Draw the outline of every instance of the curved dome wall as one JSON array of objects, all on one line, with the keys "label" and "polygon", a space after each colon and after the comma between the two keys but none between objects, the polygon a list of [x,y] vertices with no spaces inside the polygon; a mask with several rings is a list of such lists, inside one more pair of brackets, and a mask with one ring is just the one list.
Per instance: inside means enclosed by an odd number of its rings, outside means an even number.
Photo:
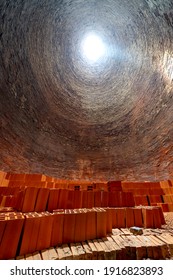
[{"label": "curved dome wall", "polygon": [[[173,2],[169,0],[99,0],[61,0],[57,1],[31,0],[26,1],[18,0],[12,1],[2,0],[0,4],[1,15],[0,48],[0,152],[1,156],[0,165],[1,170],[16,172],[44,173],[55,177],[73,179],[112,180],[161,180],[173,177],[173,42]],[[90,34],[95,34],[100,37],[105,47],[105,53],[95,62],[89,61],[83,52],[82,45],[85,39]]]}]

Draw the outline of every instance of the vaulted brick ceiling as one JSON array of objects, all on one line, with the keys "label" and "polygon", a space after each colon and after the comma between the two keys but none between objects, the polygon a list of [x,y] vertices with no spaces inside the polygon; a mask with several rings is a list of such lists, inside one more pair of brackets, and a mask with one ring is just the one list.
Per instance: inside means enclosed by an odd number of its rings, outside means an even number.
[{"label": "vaulted brick ceiling", "polygon": [[[0,7],[0,110],[0,169],[15,172],[26,172],[43,173],[60,178],[101,180],[159,180],[173,177],[173,21],[173,0],[167,0],[58,0],[0,0]],[[81,46],[84,39],[90,33],[97,35],[104,42],[105,52],[97,62],[88,61],[84,54]]]}]

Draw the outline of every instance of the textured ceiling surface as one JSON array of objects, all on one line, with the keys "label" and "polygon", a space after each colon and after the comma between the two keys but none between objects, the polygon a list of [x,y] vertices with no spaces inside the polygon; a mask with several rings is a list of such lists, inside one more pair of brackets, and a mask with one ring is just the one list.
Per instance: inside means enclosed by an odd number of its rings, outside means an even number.
[{"label": "textured ceiling surface", "polygon": [[[58,0],[0,0],[0,169],[15,172],[23,172],[42,173],[61,178],[103,180],[159,180],[173,177],[173,0],[167,0]],[[81,49],[82,39],[92,32],[100,36],[106,47],[106,51],[102,58],[95,63],[89,63],[84,56]]]}]

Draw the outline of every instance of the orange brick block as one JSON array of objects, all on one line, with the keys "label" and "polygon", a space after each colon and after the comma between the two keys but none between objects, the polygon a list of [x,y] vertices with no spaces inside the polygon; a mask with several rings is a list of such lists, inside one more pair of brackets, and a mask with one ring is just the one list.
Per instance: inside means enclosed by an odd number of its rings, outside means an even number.
[{"label": "orange brick block", "polygon": [[94,192],[92,191],[87,191],[87,208],[91,208],[94,207]]},{"label": "orange brick block", "polygon": [[96,211],[93,209],[87,209],[86,212],[86,240],[95,239],[96,237]]},{"label": "orange brick block", "polygon": [[25,174],[25,182],[40,182],[45,180],[46,176],[41,174]]},{"label": "orange brick block", "polygon": [[33,212],[35,208],[35,205],[38,192],[38,188],[31,187],[27,187],[25,190],[23,202],[22,208],[22,212]]},{"label": "orange brick block", "polygon": [[142,213],[142,209],[140,208],[133,208],[134,214],[134,222],[135,226],[139,227],[143,227]]},{"label": "orange brick block", "polygon": [[47,209],[50,213],[51,212],[56,209],[58,208],[59,202],[58,204],[59,200],[59,194],[60,190],[58,189],[50,189],[49,194]]},{"label": "orange brick block", "polygon": [[29,246],[31,239],[32,232],[34,224],[34,220],[35,218],[31,213],[27,213],[26,215],[25,213],[25,219],[24,224],[22,237],[21,242],[20,248],[19,255],[22,255],[30,253]]},{"label": "orange brick block", "polygon": [[121,181],[110,181],[106,184],[108,185],[108,190],[111,191],[122,191],[122,188]]},{"label": "orange brick block", "polygon": [[145,228],[154,228],[154,224],[153,211],[151,208],[142,208],[143,219],[143,223]]},{"label": "orange brick block", "polygon": [[59,209],[65,209],[67,208],[67,204],[69,191],[68,189],[60,189],[59,197],[58,206]]},{"label": "orange brick block", "polygon": [[46,207],[48,202],[48,198],[49,196],[50,190],[45,188],[39,188],[37,197],[35,207],[35,211],[37,212],[41,212],[46,211]]},{"label": "orange brick block", "polygon": [[116,208],[110,208],[112,213],[112,228],[117,228],[118,227],[117,214]]},{"label": "orange brick block", "polygon": [[173,212],[173,203],[170,203],[168,204],[169,212]]},{"label": "orange brick block", "polygon": [[125,208],[116,208],[116,212],[117,224],[117,228],[125,228],[126,226],[126,215]]},{"label": "orange brick block", "polygon": [[162,223],[161,220],[160,214],[159,207],[154,207],[153,210],[153,218],[154,228],[161,228]]},{"label": "orange brick block", "polygon": [[109,193],[105,191],[102,191],[101,196],[101,207],[108,207],[109,199]]},{"label": "orange brick block", "polygon": [[143,205],[144,206],[148,206],[148,202],[147,197],[146,195],[134,195],[134,197],[135,205],[138,206]]},{"label": "orange brick block", "polygon": [[73,190],[68,190],[68,197],[66,205],[66,209],[74,209],[75,208],[74,205],[74,195],[75,191]]},{"label": "orange brick block", "polygon": [[64,220],[63,237],[63,243],[73,243],[74,241],[75,225],[75,215],[76,217],[74,210],[69,210],[71,209],[67,210],[66,208],[64,216]]},{"label": "orange brick block", "polygon": [[53,219],[52,214],[51,214],[47,212],[42,212],[41,214],[40,221],[40,225],[37,239],[36,252],[37,250],[39,251],[50,247],[51,241],[52,228],[53,224]]},{"label": "orange brick block", "polygon": [[41,219],[41,217],[42,215],[38,213],[34,212],[35,213],[31,213],[34,219],[33,218],[32,232],[31,230],[30,240],[28,248],[28,253],[32,253],[36,251],[37,247],[37,243],[39,232],[40,225]]},{"label": "orange brick block", "polygon": [[121,192],[117,192],[119,191],[115,192],[109,192],[108,195],[109,196],[108,200],[109,198],[108,202],[108,206],[111,207],[118,207],[122,206]]},{"label": "orange brick block", "polygon": [[162,203],[162,199],[160,195],[150,195],[148,196],[150,204],[151,206],[151,203]]},{"label": "orange brick block", "polygon": [[76,209],[75,212],[75,223],[74,238],[74,242],[81,242],[86,240],[86,216],[87,218],[86,210],[84,209]]},{"label": "orange brick block", "polygon": [[101,207],[101,191],[95,191],[94,194],[94,207]]},{"label": "orange brick block", "polygon": [[165,220],[162,208],[160,207],[158,207],[159,209],[160,214],[161,224],[164,225],[165,224]]},{"label": "orange brick block", "polygon": [[96,212],[96,228],[97,238],[101,238],[106,236],[107,232],[106,229],[107,231],[107,218],[106,211],[102,208],[95,208]]},{"label": "orange brick block", "polygon": [[4,213],[0,213],[0,245],[1,243],[5,229],[7,221],[6,221]]},{"label": "orange brick block", "polygon": [[134,211],[133,208],[128,208],[127,206],[125,213],[126,211],[126,227],[129,228],[135,225],[134,215]]},{"label": "orange brick block", "polygon": [[106,232],[108,233],[112,233],[112,223],[113,225],[112,218],[112,209],[110,208],[104,208],[104,209],[106,212]]},{"label": "orange brick block", "polygon": [[23,189],[22,191],[22,189],[17,193],[16,198],[16,200],[15,209],[19,211],[22,211],[23,203],[25,195],[25,190]]},{"label": "orange brick block", "polygon": [[161,207],[162,211],[165,212],[169,212],[169,207],[167,203],[157,203],[157,206]]},{"label": "orange brick block", "polygon": [[172,199],[173,201],[172,196],[173,195],[164,195],[162,196],[163,198],[164,203],[168,203],[168,204],[173,202]]},{"label": "orange brick block", "polygon": [[11,213],[8,218],[5,228],[4,233],[1,239],[0,250],[0,259],[3,260],[14,258],[16,257],[17,251],[18,246],[22,230],[24,221],[24,217],[21,213],[15,214],[13,214]]},{"label": "orange brick block", "polygon": [[62,244],[63,240],[63,235],[64,219],[64,210],[58,210],[53,212],[53,223],[52,228],[51,241],[50,246],[53,247],[51,246],[56,246]]},{"label": "orange brick block", "polygon": [[83,192],[79,190],[75,190],[74,193],[74,208],[77,209],[82,208],[82,196]]},{"label": "orange brick block", "polygon": [[126,206],[129,207],[134,207],[135,205],[134,197],[132,192],[126,192]]},{"label": "orange brick block", "polygon": [[88,195],[87,191],[83,190],[85,191],[82,191],[82,208],[88,208]]}]

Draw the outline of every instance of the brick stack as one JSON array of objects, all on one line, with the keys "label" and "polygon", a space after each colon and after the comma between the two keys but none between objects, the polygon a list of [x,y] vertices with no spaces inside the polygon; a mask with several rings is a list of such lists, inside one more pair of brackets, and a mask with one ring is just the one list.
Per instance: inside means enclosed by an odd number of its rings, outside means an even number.
[{"label": "brick stack", "polygon": [[[0,172],[0,206],[4,207],[0,215],[0,258],[14,258],[17,254],[24,255],[43,250],[50,247],[65,244],[70,244],[103,238],[112,232],[112,228],[128,228],[134,226],[146,228],[160,228],[165,222],[162,210],[166,204],[171,205],[171,203],[166,203],[171,196],[172,185],[166,186],[157,182],[123,182],[119,181],[99,182],[76,182],[60,180],[39,174],[13,174]],[[11,237],[8,232],[15,232],[15,226],[17,229],[14,240],[12,247],[5,252],[5,248]],[[5,207],[11,207],[15,211],[8,210],[12,212],[5,213]]]},{"label": "brick stack", "polygon": [[169,212],[173,211],[173,189],[172,182],[173,181],[169,180],[168,181],[154,182],[122,182],[122,188],[124,192],[129,191],[133,193],[135,204],[137,206],[142,205],[149,206],[147,205],[154,206],[160,206],[164,212]]},{"label": "brick stack", "polygon": [[84,209],[70,209],[62,210],[58,209],[53,211],[53,213],[45,212],[29,212],[24,214],[19,212],[0,213],[0,259],[8,259],[13,258],[17,255],[24,255],[45,249],[54,246],[65,244],[81,242],[105,237],[110,233],[112,233],[112,228],[127,228],[133,226],[138,226],[154,228],[160,228],[164,221],[159,207],[127,208],[98,208]]},{"label": "brick stack", "polygon": [[163,203],[160,204],[160,205],[162,208],[164,212],[173,212],[173,185],[173,181],[169,180],[167,181],[161,181],[160,184],[164,194],[163,195]]}]

